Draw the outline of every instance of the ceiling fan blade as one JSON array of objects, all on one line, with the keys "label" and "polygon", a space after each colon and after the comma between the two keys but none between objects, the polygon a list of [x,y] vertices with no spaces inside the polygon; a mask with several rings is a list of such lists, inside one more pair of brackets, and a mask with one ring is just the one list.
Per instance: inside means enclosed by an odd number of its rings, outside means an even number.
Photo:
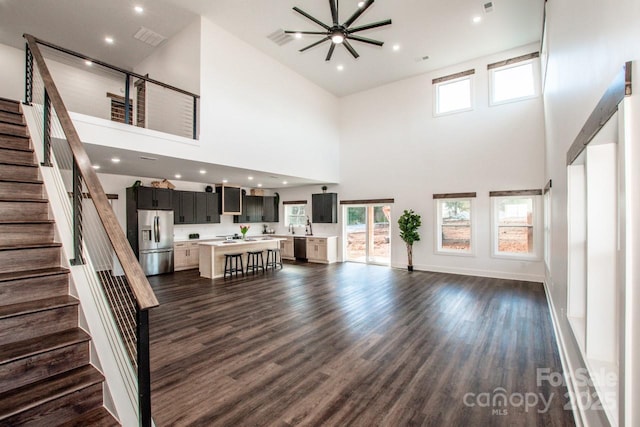
[{"label": "ceiling fan blade", "polygon": [[284,30],[284,33],[287,34],[298,34],[317,35],[327,35],[327,33],[326,31],[320,32],[321,31],[316,32],[312,31],[300,31]]},{"label": "ceiling fan blade", "polygon": [[305,12],[297,7],[293,7],[293,10],[302,15],[308,19],[319,25],[327,30],[330,30],[330,27]]},{"label": "ceiling fan blade", "polygon": [[332,19],[335,26],[339,25],[338,17],[337,0],[329,0],[331,12]]},{"label": "ceiling fan blade", "polygon": [[327,55],[325,61],[330,61],[334,51],[336,45],[335,43],[331,43],[331,45]]},{"label": "ceiling fan blade", "polygon": [[392,24],[392,20],[388,18],[388,20],[381,21],[349,29],[348,30],[349,33],[357,32],[366,30],[383,26]]},{"label": "ceiling fan blade", "polygon": [[299,50],[299,52],[303,52],[320,44],[326,41],[330,40],[330,37],[325,37],[325,38],[314,43],[303,48]]},{"label": "ceiling fan blade", "polygon": [[360,8],[346,21],[343,24],[344,27],[348,27],[363,13],[373,4],[375,0],[367,0],[363,3],[365,4]]},{"label": "ceiling fan blade", "polygon": [[357,59],[359,56],[359,55],[347,40],[345,39],[342,43],[352,56]]},{"label": "ceiling fan blade", "polygon": [[352,35],[348,35],[347,38],[353,40],[370,44],[381,46],[385,43],[383,42],[367,38]]}]

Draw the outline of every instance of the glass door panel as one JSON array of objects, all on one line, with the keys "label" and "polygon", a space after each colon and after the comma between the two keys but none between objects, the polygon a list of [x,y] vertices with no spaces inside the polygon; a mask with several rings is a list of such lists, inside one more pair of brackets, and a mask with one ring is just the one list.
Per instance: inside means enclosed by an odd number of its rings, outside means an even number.
[{"label": "glass door panel", "polygon": [[344,211],[345,219],[345,260],[352,262],[370,263],[388,265],[390,264],[390,206],[376,205],[368,205],[366,206],[346,206]]}]

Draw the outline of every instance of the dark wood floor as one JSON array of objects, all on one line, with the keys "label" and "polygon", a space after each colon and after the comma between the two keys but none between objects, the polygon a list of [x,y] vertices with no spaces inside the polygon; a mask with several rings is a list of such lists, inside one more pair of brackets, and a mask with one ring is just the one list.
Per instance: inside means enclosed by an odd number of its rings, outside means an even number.
[{"label": "dark wood floor", "polygon": [[[386,426],[567,426],[574,425],[571,411],[562,409],[567,404],[565,388],[536,383],[536,368],[549,368],[551,372],[562,372],[542,284],[400,270],[346,263],[327,266],[316,264],[285,264],[284,270],[242,279],[224,280],[201,279],[194,270],[149,278],[161,304],[150,315],[153,415],[156,425],[247,426],[261,425]],[[521,403],[520,396],[532,403],[532,408]],[[506,394],[506,405],[499,397]]]}]

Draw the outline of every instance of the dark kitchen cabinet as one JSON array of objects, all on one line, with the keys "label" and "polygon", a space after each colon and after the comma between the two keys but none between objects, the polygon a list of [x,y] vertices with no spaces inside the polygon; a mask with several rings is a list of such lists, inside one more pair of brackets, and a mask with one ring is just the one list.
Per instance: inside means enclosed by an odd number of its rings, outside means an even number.
[{"label": "dark kitchen cabinet", "polygon": [[312,194],[312,223],[338,223],[337,212],[337,193],[321,193],[319,194]]},{"label": "dark kitchen cabinet", "polygon": [[172,203],[172,197],[174,190],[146,187],[138,186],[140,187],[132,187],[132,197],[136,200],[137,209],[148,210],[158,209],[161,210],[170,210],[173,208]]},{"label": "dark kitchen cabinet", "polygon": [[246,195],[242,197],[242,214],[234,217],[234,223],[240,223],[263,222],[263,196],[252,196]]},{"label": "dark kitchen cabinet", "polygon": [[242,215],[242,201],[241,188],[227,185],[218,184],[216,187],[216,193],[220,193],[221,197],[219,207],[219,214]]},{"label": "dark kitchen cabinet", "polygon": [[174,224],[192,224],[196,223],[195,212],[195,196],[197,193],[186,191],[175,191],[173,198],[174,220]]},{"label": "dark kitchen cabinet", "polygon": [[197,224],[215,223],[220,223],[219,204],[219,198],[220,194],[216,193],[201,192],[195,193],[196,221]]},{"label": "dark kitchen cabinet", "polygon": [[276,204],[276,198],[273,196],[263,196],[263,217],[262,222],[279,222],[279,210]]}]

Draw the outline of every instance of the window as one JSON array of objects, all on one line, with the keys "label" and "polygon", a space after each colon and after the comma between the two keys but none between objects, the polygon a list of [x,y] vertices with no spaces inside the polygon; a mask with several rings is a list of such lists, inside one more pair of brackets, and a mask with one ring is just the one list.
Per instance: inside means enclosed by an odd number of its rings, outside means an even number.
[{"label": "window", "polygon": [[436,200],[437,223],[437,231],[436,229],[437,241],[436,252],[442,253],[461,254],[472,254],[473,245],[472,214],[473,198],[443,198]]},{"label": "window", "polygon": [[295,227],[305,227],[307,219],[307,214],[305,213],[306,205],[304,204],[290,204],[285,206],[285,224],[287,227],[292,225]]},{"label": "window", "polygon": [[540,239],[540,227],[537,213],[541,190],[528,190],[520,192],[503,192],[517,194],[495,197],[492,192],[493,226],[493,255],[525,259],[538,259],[541,244]]},{"label": "window", "polygon": [[532,98],[537,96],[539,92],[539,69],[533,65],[538,53],[488,65],[490,72],[490,101],[491,105],[498,105],[504,103]]},{"label": "window", "polygon": [[472,76],[475,70],[470,70],[464,72],[439,78],[433,80],[435,94],[434,95],[434,115],[441,115],[464,111],[468,111],[472,109]]},{"label": "window", "polygon": [[543,229],[544,227],[544,259],[547,271],[551,272],[551,203],[551,179],[545,189],[543,198],[544,214]]}]

